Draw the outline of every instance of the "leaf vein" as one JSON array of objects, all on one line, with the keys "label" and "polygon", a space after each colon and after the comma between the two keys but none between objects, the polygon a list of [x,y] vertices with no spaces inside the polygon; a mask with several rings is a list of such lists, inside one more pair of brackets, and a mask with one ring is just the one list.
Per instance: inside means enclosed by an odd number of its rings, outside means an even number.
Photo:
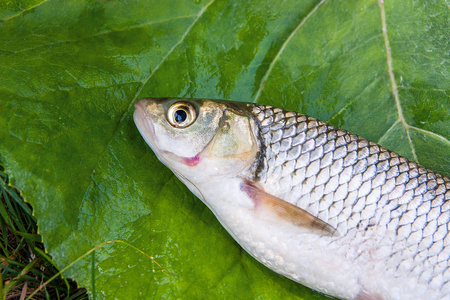
[{"label": "leaf vein", "polygon": [[409,90],[426,91],[430,91],[441,92],[447,94],[447,90],[443,89],[433,88],[422,88],[409,86],[405,86],[401,85],[402,86],[398,86],[398,89]]},{"label": "leaf vein", "polygon": [[[383,0],[378,0],[379,8],[380,6],[380,11],[382,27],[382,33],[383,33],[386,55],[388,70],[392,88],[392,92],[395,102],[398,114],[398,119],[405,129],[405,130],[414,160],[418,162],[418,158],[416,154],[414,145],[413,145],[409,131],[410,126],[407,123],[404,117],[399,97],[398,89],[394,74],[393,67],[392,54],[387,31],[386,16],[384,8],[384,4]],[[385,136],[384,134],[382,138]]]},{"label": "leaf vein", "polygon": [[369,88],[381,80],[382,76],[377,76],[368,84],[356,95],[354,96],[352,100],[343,105],[341,109],[340,109],[331,116],[328,118],[327,122],[331,122],[329,121],[340,114],[346,109],[353,104],[357,102],[359,96],[360,96]]},{"label": "leaf vein", "polygon": [[168,22],[178,20],[192,18],[196,17],[196,15],[188,15],[186,16],[180,16],[167,19],[147,22],[124,28],[120,29],[108,30],[101,31],[95,34],[82,37],[77,39],[69,40],[65,40],[48,43],[44,44],[34,47],[23,49],[17,51],[13,51],[1,49],[0,50],[5,52],[10,53],[16,54],[35,50],[40,48],[62,44],[69,43],[73,43],[85,40],[91,38],[106,35],[111,33],[122,32],[131,30],[144,27]]},{"label": "leaf vein", "polygon": [[391,126],[383,135],[384,136],[381,136],[377,142],[377,144],[381,144],[383,141],[395,127],[400,121],[398,118]]},{"label": "leaf vein", "polygon": [[[245,256],[244,250],[240,247],[239,246],[240,254],[240,260],[244,270],[247,277],[250,282],[252,281],[252,279],[249,273],[248,267],[246,265],[244,261],[244,254]],[[257,299],[257,294],[254,289],[253,286],[253,284],[250,284],[251,291],[254,297],[252,298]]]},{"label": "leaf vein", "polygon": [[279,59],[281,55],[287,46],[293,38],[297,33],[318,9],[326,0],[321,0],[302,20],[299,24],[293,31],[282,45],[280,49],[270,64],[268,69],[262,79],[261,84],[253,101],[253,103],[257,103],[263,89],[267,80],[270,75],[275,64]]},{"label": "leaf vein", "polygon": [[[119,130],[121,125],[126,117],[129,113],[134,103],[145,85],[148,81],[159,68],[167,59],[172,52],[182,43],[192,28],[203,14],[206,10],[215,0],[212,0],[200,10],[193,22],[188,27],[185,32],[180,39],[166,54],[152,71],[143,81],[141,85],[138,89],[127,108],[124,112],[108,142],[106,144],[104,149],[98,159],[97,162],[93,168],[90,176],[92,181],[95,181],[94,177],[95,171],[98,167],[106,153],[108,152],[107,150],[117,134]],[[84,196],[84,198],[89,191],[90,184],[87,189]]]},{"label": "leaf vein", "polygon": [[416,127],[412,126],[410,126],[410,129],[413,130],[426,134],[427,134],[436,138],[450,145],[450,141],[443,136],[435,133],[431,131]]},{"label": "leaf vein", "polygon": [[35,5],[21,11],[15,15],[14,15],[2,20],[3,22],[9,21],[17,17],[18,17],[24,13],[33,9],[49,1],[50,0],[45,0]]}]

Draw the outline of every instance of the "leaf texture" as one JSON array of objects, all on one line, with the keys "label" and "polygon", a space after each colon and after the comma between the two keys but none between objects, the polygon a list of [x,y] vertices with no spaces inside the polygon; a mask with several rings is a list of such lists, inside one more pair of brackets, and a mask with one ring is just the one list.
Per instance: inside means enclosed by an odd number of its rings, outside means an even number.
[{"label": "leaf texture", "polygon": [[65,273],[92,291],[94,280],[97,299],[156,298],[217,299],[239,295],[243,299],[326,299],[321,295],[269,271],[243,251],[220,225],[211,212],[182,185],[156,158],[140,136],[132,120],[133,102],[142,97],[177,97],[226,99],[269,104],[305,113],[356,133],[444,174],[450,175],[450,86],[449,5],[444,1],[362,0],[210,1],[10,1],[0,7],[0,160],[23,195],[33,206],[47,250],[62,268],[102,242],[118,239],[128,242],[151,256],[172,275],[167,274],[147,257],[123,244],[109,244],[96,250],[94,271],[89,257],[78,262]]}]

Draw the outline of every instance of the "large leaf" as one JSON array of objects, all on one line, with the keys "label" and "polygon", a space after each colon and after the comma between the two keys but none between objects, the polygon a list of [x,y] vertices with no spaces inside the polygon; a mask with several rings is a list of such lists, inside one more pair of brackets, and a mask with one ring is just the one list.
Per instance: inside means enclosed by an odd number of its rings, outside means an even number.
[{"label": "large leaf", "polygon": [[271,272],[247,255],[230,237],[204,205],[197,199],[158,161],[139,135],[132,120],[133,103],[141,97],[179,97],[220,98],[271,104],[302,112],[330,122],[368,138],[440,172],[450,175],[449,33],[449,6],[445,1],[382,0],[352,1],[323,0],[185,1],[63,1],[8,1],[0,5],[0,122],[0,159],[11,176],[13,183],[33,205],[47,249],[61,268],[102,242],[117,239],[126,241],[150,255],[172,274],[167,274],[145,256],[122,243],[108,244],[70,268],[67,273],[96,294],[98,298],[231,298],[238,294],[243,298],[275,299],[288,297],[318,299],[322,296]]}]

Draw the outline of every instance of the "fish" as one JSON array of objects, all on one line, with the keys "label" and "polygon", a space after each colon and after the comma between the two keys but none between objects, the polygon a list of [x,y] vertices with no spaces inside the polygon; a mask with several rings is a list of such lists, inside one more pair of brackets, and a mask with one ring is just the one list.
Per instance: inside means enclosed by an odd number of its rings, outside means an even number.
[{"label": "fish", "polygon": [[381,146],[349,132],[307,115],[266,105],[220,100],[165,98],[145,98],[135,102],[134,121],[140,133],[160,161],[164,164],[211,210],[222,225],[244,250],[260,262],[275,272],[322,293],[341,299],[450,299],[450,190],[450,179]]}]

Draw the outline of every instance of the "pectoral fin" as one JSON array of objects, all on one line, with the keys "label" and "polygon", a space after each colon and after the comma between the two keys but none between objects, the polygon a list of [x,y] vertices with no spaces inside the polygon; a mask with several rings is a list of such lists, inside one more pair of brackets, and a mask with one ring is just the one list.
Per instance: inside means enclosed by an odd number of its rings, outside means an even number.
[{"label": "pectoral fin", "polygon": [[339,236],[339,232],[332,226],[299,207],[287,202],[267,193],[261,188],[257,187],[252,181],[245,180],[241,184],[241,190],[247,193],[248,196],[255,202],[256,206],[264,206],[285,220],[297,226],[303,227],[323,235],[334,236]]}]

